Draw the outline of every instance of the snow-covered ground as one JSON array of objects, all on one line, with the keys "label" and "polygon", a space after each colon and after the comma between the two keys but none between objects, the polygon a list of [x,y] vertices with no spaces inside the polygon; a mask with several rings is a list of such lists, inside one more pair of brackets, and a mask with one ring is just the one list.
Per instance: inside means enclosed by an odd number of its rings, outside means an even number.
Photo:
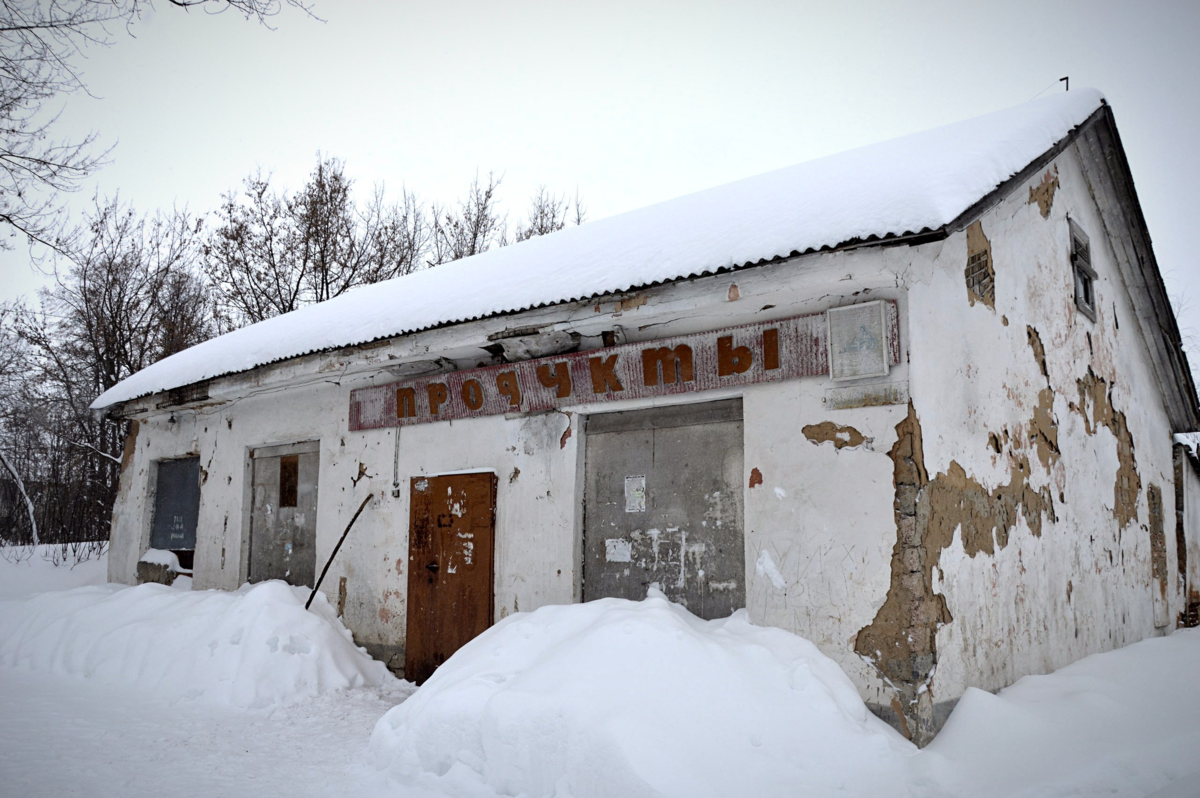
[{"label": "snow-covered ground", "polygon": [[0,599],[25,596],[39,592],[53,590],[63,590],[84,586],[105,584],[107,577],[107,562],[105,555],[80,562],[55,565],[53,546],[40,546],[31,554],[27,548],[3,550],[0,560]]},{"label": "snow-covered ground", "polygon": [[866,712],[845,675],[808,642],[776,629],[755,628],[741,617],[704,623],[657,596],[638,603],[609,600],[510,616],[463,649],[409,700],[412,686],[391,678],[355,648],[326,603],[305,614],[302,593],[275,582],[231,593],[103,586],[103,562],[56,568],[36,559],[15,564],[0,559],[0,794],[28,796],[275,796],[626,796],[908,795],[913,796],[1200,796],[1200,630],[1186,630],[1080,661],[1051,675],[1027,678],[997,695],[970,690],[932,746],[919,752]]}]

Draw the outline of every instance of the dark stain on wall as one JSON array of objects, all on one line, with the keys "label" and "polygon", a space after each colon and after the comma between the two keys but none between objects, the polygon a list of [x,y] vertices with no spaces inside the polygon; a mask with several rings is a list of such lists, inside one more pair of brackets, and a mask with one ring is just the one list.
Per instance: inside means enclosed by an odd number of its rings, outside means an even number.
[{"label": "dark stain on wall", "polygon": [[1058,460],[1060,453],[1059,449],[1057,424],[1053,412],[1055,393],[1050,384],[1044,346],[1037,331],[1034,327],[1027,325],[1027,339],[1042,374],[1046,379],[1046,387],[1040,390],[1038,396],[1038,403],[1035,407],[1029,425],[1029,436],[1036,449],[1039,459],[1044,467],[1048,469]]},{"label": "dark stain on wall", "polygon": [[816,445],[824,443],[833,443],[836,449],[841,449],[847,447],[857,447],[863,444],[867,439],[854,427],[838,425],[832,422],[827,421],[817,424],[806,425],[802,428],[802,432],[809,441]]},{"label": "dark stain on wall", "polygon": [[1096,375],[1089,365],[1087,376],[1077,380],[1079,404],[1071,403],[1070,408],[1082,416],[1087,434],[1094,436],[1102,426],[1108,428],[1117,441],[1118,468],[1114,483],[1113,515],[1118,522],[1119,528],[1123,528],[1136,518],[1141,485],[1136,463],[1134,443],[1128,427],[1125,413],[1114,408],[1112,401],[1112,387],[1102,378]]},{"label": "dark stain on wall", "polygon": [[1161,489],[1156,485],[1150,484],[1147,489],[1147,497],[1151,551],[1151,574],[1163,600],[1167,599],[1168,580],[1164,518]]},{"label": "dark stain on wall", "polygon": [[748,488],[752,489],[757,486],[763,484],[763,477],[760,470],[755,466],[751,471],[749,479]]},{"label": "dark stain on wall", "polygon": [[1060,186],[1057,165],[1055,165],[1052,170],[1048,170],[1043,176],[1038,186],[1030,187],[1028,204],[1037,204],[1043,218],[1049,218],[1056,190]]}]

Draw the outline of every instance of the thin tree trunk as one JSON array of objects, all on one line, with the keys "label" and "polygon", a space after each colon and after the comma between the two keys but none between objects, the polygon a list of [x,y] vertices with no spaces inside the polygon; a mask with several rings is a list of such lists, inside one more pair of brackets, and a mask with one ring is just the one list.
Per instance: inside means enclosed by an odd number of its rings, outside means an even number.
[{"label": "thin tree trunk", "polygon": [[26,504],[32,531],[32,542],[34,546],[39,545],[39,539],[33,504],[28,495],[22,480],[7,458],[1,450],[0,452],[0,460],[11,474]]}]

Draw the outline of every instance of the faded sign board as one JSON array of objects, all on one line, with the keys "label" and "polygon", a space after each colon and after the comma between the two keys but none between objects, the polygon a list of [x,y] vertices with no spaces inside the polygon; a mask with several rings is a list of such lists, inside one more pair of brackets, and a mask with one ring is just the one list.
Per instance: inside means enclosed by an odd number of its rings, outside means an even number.
[{"label": "faded sign board", "polygon": [[829,329],[828,338],[830,377],[833,381],[849,380],[887,375],[890,363],[890,350],[887,333],[887,302],[876,301],[830,309],[827,313]]},{"label": "faded sign board", "polygon": [[[349,429],[363,430],[510,413],[538,412],[566,406],[636,398],[665,396],[825,374],[829,374],[828,340],[830,327],[825,312],[782,320],[468,370],[356,389],[350,393]],[[889,301],[863,305],[882,318],[884,357],[892,365],[900,361],[897,304]],[[872,343],[865,337],[841,340],[845,351]]]},{"label": "faded sign board", "polygon": [[[613,597],[641,600],[652,585],[703,619],[724,617],[745,604],[745,559],[743,525],[743,428],[741,399],[591,415],[586,421],[583,600]],[[639,512],[629,512],[630,474],[636,474]]]},{"label": "faded sign board", "polygon": [[200,497],[200,463],[199,456],[158,461],[154,510],[150,540],[151,548],[166,550],[182,551],[195,549]]},{"label": "faded sign board", "polygon": [[494,568],[493,563],[497,476],[487,472],[411,478],[410,489],[409,561],[405,653],[405,678],[420,685],[450,656],[493,623]]},{"label": "faded sign board", "polygon": [[317,497],[319,469],[319,441],[301,443],[257,449],[252,454],[252,497],[248,581],[253,582],[280,579],[297,586],[311,586],[315,581]]}]

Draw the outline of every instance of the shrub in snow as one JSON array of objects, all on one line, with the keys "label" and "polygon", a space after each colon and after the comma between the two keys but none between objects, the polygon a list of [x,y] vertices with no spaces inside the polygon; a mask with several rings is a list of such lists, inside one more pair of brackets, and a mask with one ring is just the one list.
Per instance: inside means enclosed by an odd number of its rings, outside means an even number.
[{"label": "shrub in snow", "polygon": [[610,598],[577,605],[551,606],[507,618],[458,651],[410,699],[388,712],[375,728],[370,744],[378,763],[406,782],[484,783],[505,795],[552,796],[705,796],[827,794],[847,788],[885,795],[915,748],[867,710],[850,679],[809,641],[779,629],[752,626],[743,610],[724,620],[702,621],[655,592],[642,603]]},{"label": "shrub in snow", "polygon": [[74,675],[116,686],[122,685],[172,700],[201,698],[244,707],[261,707],[303,699],[325,691],[385,683],[393,679],[385,667],[356,646],[321,593],[308,612],[303,607],[309,591],[274,581],[244,587],[238,591],[183,591],[155,583],[131,587],[108,585],[42,594],[18,600],[0,601],[0,666],[13,666]]}]

